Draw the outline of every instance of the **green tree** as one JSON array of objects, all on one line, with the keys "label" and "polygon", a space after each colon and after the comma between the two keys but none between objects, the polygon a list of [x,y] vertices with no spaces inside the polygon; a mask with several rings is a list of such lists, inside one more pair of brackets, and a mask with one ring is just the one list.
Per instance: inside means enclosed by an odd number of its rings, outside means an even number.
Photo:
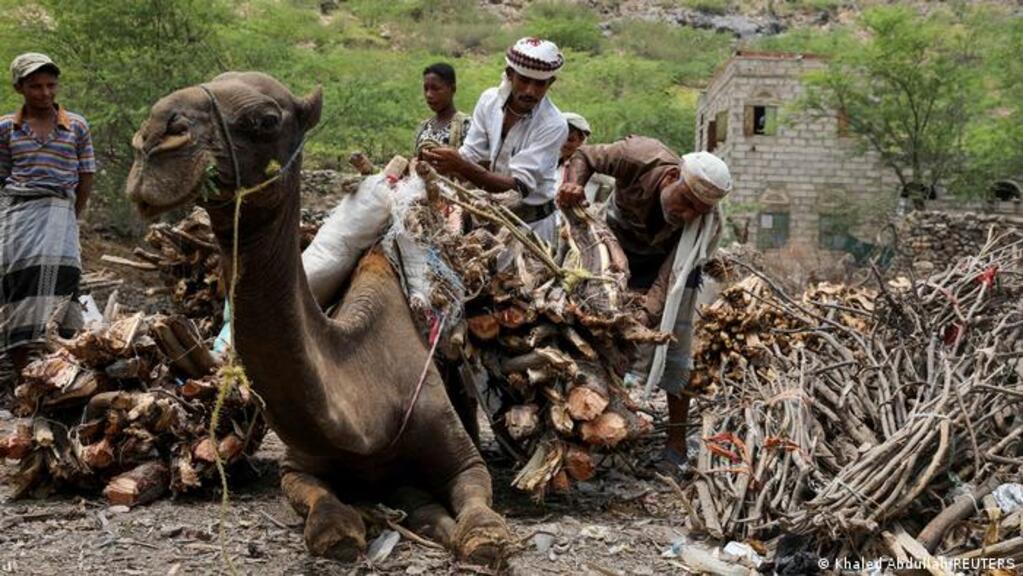
[{"label": "green tree", "polygon": [[98,188],[99,200],[123,216],[128,209],[122,194],[123,181],[132,161],[131,138],[153,103],[172,90],[208,79],[225,68],[215,26],[228,20],[231,15],[229,7],[218,0],[143,0],[128,2],[93,0],[39,0],[35,2],[6,2],[13,9],[1,11],[0,28],[4,39],[20,39],[16,50],[30,49],[49,53],[61,65],[65,99],[89,121],[101,170]]},{"label": "green tree", "polygon": [[845,51],[832,58],[824,70],[808,75],[806,93],[799,107],[813,115],[833,117],[836,111],[844,113],[851,133],[858,138],[863,148],[875,150],[883,163],[897,175],[903,190],[918,193],[949,182],[964,172],[966,156],[963,135],[975,112],[979,85],[978,58],[974,51],[974,29],[966,25],[961,17],[939,13],[924,17],[905,7],[887,7],[867,11],[861,16],[867,37],[854,49]]},{"label": "green tree", "polygon": [[969,169],[963,180],[963,185],[978,191],[986,190],[993,181],[1004,179],[1023,180],[1023,110],[1023,61],[1019,58],[1023,50],[1023,18],[1002,18],[996,13],[988,15],[980,24],[985,31],[983,51],[987,56],[986,77],[982,103],[982,112],[967,131],[966,139],[969,158]]}]

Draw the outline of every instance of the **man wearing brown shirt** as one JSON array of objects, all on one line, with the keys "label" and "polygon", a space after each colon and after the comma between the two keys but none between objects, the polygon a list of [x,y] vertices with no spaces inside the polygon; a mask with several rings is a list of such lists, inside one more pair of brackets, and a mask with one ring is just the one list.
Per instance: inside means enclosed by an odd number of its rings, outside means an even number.
[{"label": "man wearing brown shirt", "polygon": [[[691,251],[702,245],[708,257],[716,247],[721,219],[715,205],[731,191],[731,177],[724,162],[707,152],[697,152],[680,157],[656,139],[639,136],[630,137],[607,145],[583,146],[570,158],[565,182],[559,190],[558,201],[563,207],[584,202],[584,186],[594,172],[616,178],[617,189],[608,201],[607,222],[628,258],[630,270],[629,287],[644,293],[648,323],[672,327],[677,341],[668,346],[663,375],[657,384],[668,393],[669,425],[664,459],[671,466],[685,466],[685,429],[690,397],[684,394],[690,368],[691,321],[695,306],[695,294],[700,282],[702,262],[696,261],[686,279],[684,291],[674,289],[680,263],[688,254],[675,255],[678,250]],[[666,303],[673,297],[682,297],[681,302],[667,308],[677,310],[675,318],[665,319]],[[695,242],[695,234],[682,235],[688,226],[710,236]]]}]

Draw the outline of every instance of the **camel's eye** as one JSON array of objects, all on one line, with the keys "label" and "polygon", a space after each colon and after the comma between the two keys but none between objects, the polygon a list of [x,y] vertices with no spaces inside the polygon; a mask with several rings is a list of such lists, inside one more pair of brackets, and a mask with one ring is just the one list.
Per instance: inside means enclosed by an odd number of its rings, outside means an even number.
[{"label": "camel's eye", "polygon": [[165,133],[168,135],[179,135],[184,133],[189,129],[189,124],[187,118],[175,112],[168,121]]}]

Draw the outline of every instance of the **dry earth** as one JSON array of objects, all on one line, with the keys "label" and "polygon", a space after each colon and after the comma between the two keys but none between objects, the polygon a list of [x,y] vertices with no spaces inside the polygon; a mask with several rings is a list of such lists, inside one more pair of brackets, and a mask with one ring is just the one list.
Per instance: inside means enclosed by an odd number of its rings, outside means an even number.
[{"label": "dry earth", "polygon": [[[47,500],[11,501],[9,488],[0,485],[0,574],[99,574],[154,575],[230,573],[222,557],[218,534],[220,516],[219,495],[211,492],[196,496],[162,500],[130,510],[109,507],[97,494],[55,496]],[[678,536],[682,513],[671,491],[656,480],[646,480],[614,472],[606,473],[593,482],[578,484],[571,496],[553,496],[540,505],[508,487],[512,471],[497,453],[489,453],[496,489],[496,509],[506,515],[517,542],[505,573],[526,575],[547,574],[653,575],[667,573],[686,574],[680,563],[660,556]],[[414,574],[496,573],[484,568],[459,564],[445,552],[402,539],[388,558],[374,564],[365,559],[355,564],[342,564],[309,556],[304,549],[301,520],[284,501],[278,487],[277,459],[282,455],[282,445],[272,434],[252,461],[236,474],[225,524],[226,550],[239,574]],[[14,424],[9,413],[0,413],[0,432]]]}]

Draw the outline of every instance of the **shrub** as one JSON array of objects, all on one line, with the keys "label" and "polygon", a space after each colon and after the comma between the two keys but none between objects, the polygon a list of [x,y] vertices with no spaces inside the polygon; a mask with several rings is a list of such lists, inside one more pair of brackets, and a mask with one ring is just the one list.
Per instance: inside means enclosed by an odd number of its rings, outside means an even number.
[{"label": "shrub", "polygon": [[554,0],[541,0],[530,5],[526,11],[526,32],[531,35],[551,40],[561,48],[587,52],[595,54],[601,51],[603,40],[603,35],[599,28],[596,15],[586,7],[566,2]]}]

